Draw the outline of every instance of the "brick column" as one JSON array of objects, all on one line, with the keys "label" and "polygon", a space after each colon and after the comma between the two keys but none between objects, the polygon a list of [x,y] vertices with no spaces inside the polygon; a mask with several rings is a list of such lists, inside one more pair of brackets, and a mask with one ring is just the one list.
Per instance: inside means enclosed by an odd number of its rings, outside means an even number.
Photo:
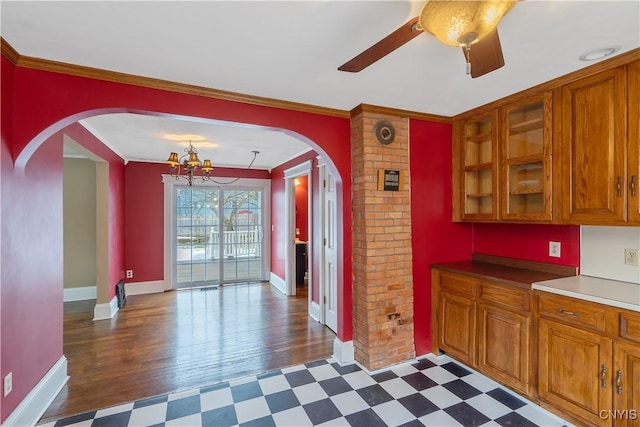
[{"label": "brick column", "polygon": [[[382,114],[374,107],[360,105],[351,112],[353,247],[353,309],[355,359],[369,370],[374,370],[415,358],[413,315],[413,287],[411,233],[408,131],[408,119]],[[401,170],[405,175],[405,185],[398,191],[378,191],[378,173],[380,169]],[[395,127],[395,140],[387,145],[381,144],[376,138],[374,128],[379,120],[386,120]]]}]

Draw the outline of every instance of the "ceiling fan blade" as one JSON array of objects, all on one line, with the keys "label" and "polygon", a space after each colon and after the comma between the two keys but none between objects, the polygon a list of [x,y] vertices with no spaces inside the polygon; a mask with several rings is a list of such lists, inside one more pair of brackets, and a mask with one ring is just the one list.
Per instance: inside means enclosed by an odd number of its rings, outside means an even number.
[{"label": "ceiling fan blade", "polygon": [[377,61],[395,50],[423,32],[423,30],[418,28],[418,17],[415,17],[389,35],[338,68],[339,71],[354,72],[358,72],[362,70]]},{"label": "ceiling fan blade", "polygon": [[471,77],[475,78],[491,72],[505,65],[504,59],[498,34],[497,28],[476,43],[472,44],[469,53],[470,56],[469,61],[471,64]]}]

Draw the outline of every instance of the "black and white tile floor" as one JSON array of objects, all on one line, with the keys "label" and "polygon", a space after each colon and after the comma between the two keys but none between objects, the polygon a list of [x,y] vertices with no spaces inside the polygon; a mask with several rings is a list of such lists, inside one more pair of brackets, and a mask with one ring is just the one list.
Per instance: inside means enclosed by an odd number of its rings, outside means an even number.
[{"label": "black and white tile floor", "polygon": [[381,372],[369,374],[356,364],[341,366],[331,359],[318,361],[197,389],[160,396],[82,414],[41,425],[46,427],[79,426],[166,426],[190,427],[195,426],[361,426],[365,427],[386,426],[540,426],[551,427],[569,425],[562,420],[506,390],[493,381],[458,364],[446,356],[438,357],[429,355],[417,361],[396,366]]}]

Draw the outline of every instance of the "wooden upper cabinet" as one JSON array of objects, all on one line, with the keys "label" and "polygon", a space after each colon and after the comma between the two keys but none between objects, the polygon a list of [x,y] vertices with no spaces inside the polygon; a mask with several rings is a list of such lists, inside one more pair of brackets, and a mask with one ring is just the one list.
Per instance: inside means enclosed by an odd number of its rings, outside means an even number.
[{"label": "wooden upper cabinet", "polygon": [[454,143],[454,188],[459,193],[453,196],[458,198],[454,212],[454,220],[492,221],[498,219],[498,196],[499,180],[496,172],[498,161],[498,110],[493,110],[489,113],[456,122]]},{"label": "wooden upper cabinet", "polygon": [[627,178],[626,174],[627,156],[626,123],[627,118],[626,99],[626,77],[625,68],[614,68],[560,87],[562,104],[560,149],[561,155],[562,222],[577,224],[607,224],[624,222],[627,218]]},{"label": "wooden upper cabinet", "polygon": [[463,113],[453,118],[453,221],[487,222],[551,223],[589,225],[640,225],[640,63],[635,50],[613,62],[597,64],[587,73],[581,71],[573,73]]},{"label": "wooden upper cabinet", "polygon": [[628,220],[633,223],[640,224],[640,159],[639,161],[640,153],[640,60],[627,65],[628,122],[628,187],[629,191],[628,200]]},{"label": "wooden upper cabinet", "polygon": [[551,160],[552,148],[552,112],[551,107],[552,99],[551,92],[546,92],[506,106],[502,108],[501,135],[501,218],[505,220],[518,220],[530,222],[552,222],[551,186],[552,166]]}]

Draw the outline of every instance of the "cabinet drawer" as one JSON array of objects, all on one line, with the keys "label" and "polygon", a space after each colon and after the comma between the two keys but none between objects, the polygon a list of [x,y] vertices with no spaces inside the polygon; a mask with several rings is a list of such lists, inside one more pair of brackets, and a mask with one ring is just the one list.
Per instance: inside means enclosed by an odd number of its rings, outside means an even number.
[{"label": "cabinet drawer", "polygon": [[468,296],[475,296],[476,292],[476,287],[477,281],[471,278],[459,275],[446,273],[442,273],[440,277],[440,289],[444,292],[452,292]]},{"label": "cabinet drawer", "polygon": [[538,293],[538,307],[540,317],[544,317],[556,319],[568,324],[572,324],[579,327],[592,329],[600,331],[605,331],[605,317],[606,307],[601,305],[568,297],[543,293]]},{"label": "cabinet drawer", "polygon": [[480,282],[479,295],[481,300],[495,303],[522,311],[530,311],[530,292],[532,291],[510,286],[487,282]]},{"label": "cabinet drawer", "polygon": [[619,336],[626,339],[639,343],[640,343],[640,313],[636,314],[636,313],[623,312],[619,314]]}]

